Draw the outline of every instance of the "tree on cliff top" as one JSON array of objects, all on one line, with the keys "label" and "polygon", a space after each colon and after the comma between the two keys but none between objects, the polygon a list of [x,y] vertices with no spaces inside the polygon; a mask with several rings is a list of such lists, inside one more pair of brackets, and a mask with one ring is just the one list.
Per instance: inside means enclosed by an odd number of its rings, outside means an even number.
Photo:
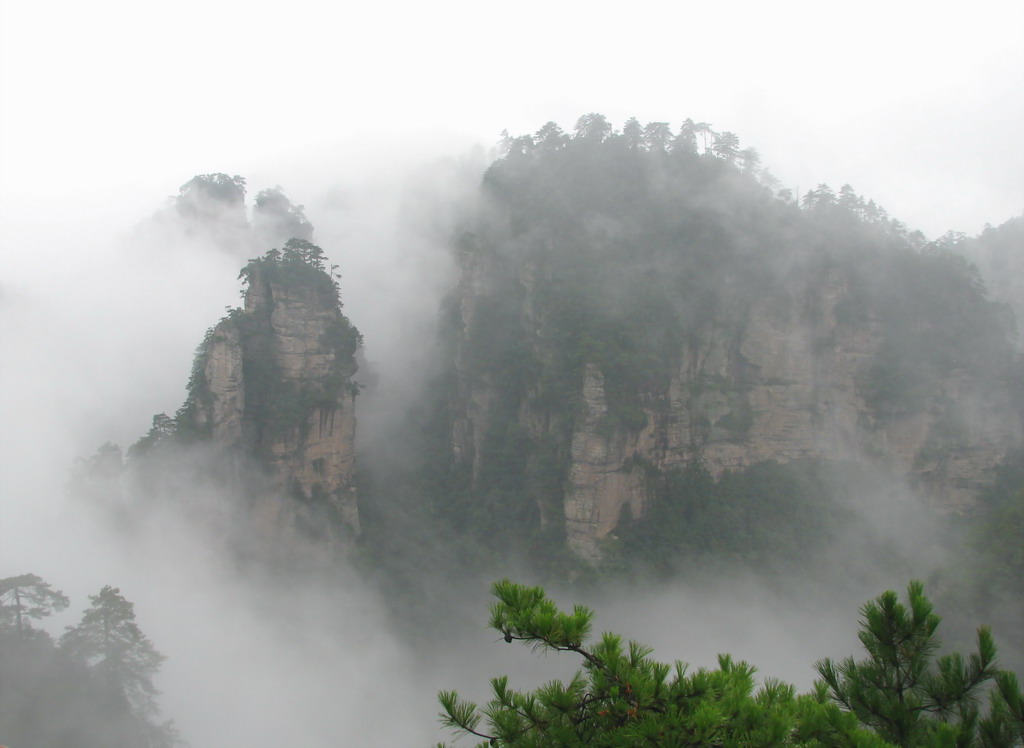
[{"label": "tree on cliff top", "polygon": [[284,264],[294,263],[303,264],[321,272],[326,272],[324,251],[318,246],[307,240],[298,238],[291,238],[285,244],[281,259]]},{"label": "tree on cliff top", "polygon": [[292,204],[280,186],[259,191],[255,199],[253,209],[253,228],[258,246],[262,247],[275,245],[293,238],[308,241],[312,240],[314,227],[304,214],[304,206]]},{"label": "tree on cliff top", "polygon": [[181,215],[192,218],[207,217],[224,212],[243,210],[246,190],[246,179],[238,175],[229,176],[220,172],[195,176],[181,187],[174,204]]}]

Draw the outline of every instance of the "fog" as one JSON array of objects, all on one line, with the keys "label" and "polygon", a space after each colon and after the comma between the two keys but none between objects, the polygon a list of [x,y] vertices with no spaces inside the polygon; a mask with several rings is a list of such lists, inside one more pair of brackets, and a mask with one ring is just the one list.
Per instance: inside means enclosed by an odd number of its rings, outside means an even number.
[{"label": "fog", "polygon": [[[568,656],[539,657],[501,642],[486,627],[487,581],[471,575],[450,581],[425,573],[423,594],[443,600],[448,618],[414,633],[377,588],[352,566],[298,577],[239,564],[225,546],[222,521],[235,522],[229,501],[197,483],[184,507],[159,507],[125,533],[67,490],[71,467],[107,440],[126,448],[147,431],[152,413],[173,411],[181,404],[194,350],[204,331],[238,301],[237,270],[246,260],[155,216],[160,204],[145,212],[113,211],[80,219],[97,228],[57,230],[45,237],[51,263],[38,255],[11,268],[3,292],[2,443],[3,509],[0,560],[4,575],[34,572],[72,596],[72,608],[46,626],[55,635],[77,619],[89,596],[105,584],[117,585],[136,606],[140,626],[168,659],[158,679],[163,712],[195,748],[275,742],[307,746],[427,744],[444,736],[437,728],[435,693],[444,687],[483,699],[488,677],[509,672],[520,688],[568,675],[580,665]],[[374,384],[359,401],[359,440],[371,463],[400,466],[403,420],[437,363],[433,355],[439,301],[456,280],[448,241],[459,219],[470,210],[486,157],[477,149],[422,159],[380,173],[352,154],[334,163],[265,172],[267,184],[250,179],[250,193],[277,182],[306,210],[331,261],[341,266],[343,309],[366,336],[365,355]],[[692,580],[642,589],[591,590],[583,599],[598,609],[597,630],[610,629],[654,646],[656,657],[712,667],[719,651],[747,660],[768,675],[809,687],[815,659],[853,653],[858,606],[879,591],[876,578],[843,584],[839,601],[824,587],[767,589],[754,578],[738,576],[729,582]],[[861,510],[874,527],[926,548],[930,529],[917,522],[918,538],[909,537],[900,511],[913,512],[912,498],[894,500],[871,490]],[[582,599],[568,586],[553,592],[566,605]],[[853,539],[847,552],[854,559],[862,550]],[[890,584],[905,584],[900,568]]]},{"label": "fog", "polygon": [[4,2],[0,27],[0,145],[4,167],[0,182],[8,219],[28,205],[59,195],[93,195],[99,204],[158,195],[168,173],[178,185],[195,174],[214,170],[256,177],[256,165],[320,152],[347,138],[396,144],[428,132],[434,140],[456,135],[491,144],[502,129],[530,133],[547,120],[570,123],[582,112],[600,111],[619,124],[630,116],[677,125],[687,116],[739,134],[791,189],[848,182],[932,237],[951,228],[977,234],[987,221],[997,225],[1024,207],[1018,175],[1024,168],[1024,106],[1019,95],[1024,60],[1017,32],[1024,20],[1019,2],[989,0],[958,8],[910,0],[896,5],[873,0],[852,8],[795,0],[770,5],[744,0],[730,4],[726,21],[707,6],[654,2],[645,13],[600,12],[584,2],[522,3],[515,13],[455,0],[424,6],[409,3],[327,9],[308,1],[295,3],[286,14],[234,0],[142,8],[117,0],[88,7],[61,0],[48,6]]},{"label": "fog", "polygon": [[[4,576],[33,572],[72,597],[71,609],[45,625],[56,637],[62,624],[73,624],[87,604],[86,597],[107,583],[118,587],[136,606],[140,627],[169,659],[157,681],[164,694],[161,706],[194,746],[239,745],[268,740],[314,746],[350,741],[365,745],[395,745],[431,740],[433,728],[435,681],[421,675],[428,652],[414,653],[391,629],[382,604],[353,572],[329,580],[299,579],[286,582],[236,567],[216,527],[203,527],[204,513],[164,506],[126,536],[67,490],[73,465],[109,440],[126,448],[147,431],[153,413],[174,411],[181,405],[195,347],[228,306],[238,304],[238,270],[246,260],[143,213],[129,214],[116,208],[92,219],[108,230],[55,232],[45,237],[47,251],[61,262],[34,261],[8,267],[2,296],[4,363],[0,383],[4,424],[0,454],[3,492],[0,565]],[[344,268],[347,309],[374,341],[368,351],[383,385],[392,385],[392,403],[402,404],[400,372],[409,370],[425,352],[442,280],[450,275],[450,261],[426,226],[418,243],[400,235],[395,218],[399,205],[415,200],[424,188],[413,170],[367,190],[368,182],[340,181],[318,195],[322,205],[334,206],[320,240]],[[190,509],[228,501],[197,484]],[[393,704],[402,703],[408,719],[394,719]]]},{"label": "fog", "polygon": [[[222,537],[223,523],[235,521],[229,500],[196,483],[188,507],[160,507],[126,533],[101,512],[67,490],[74,465],[109,440],[126,449],[148,430],[153,413],[172,413],[181,405],[196,345],[227,308],[239,304],[238,270],[246,260],[155,216],[163,200],[135,214],[119,206],[48,234],[42,242],[56,263],[36,255],[9,266],[2,294],[4,364],[0,370],[0,408],[2,412],[0,562],[3,576],[34,572],[72,597],[71,608],[43,624],[55,636],[78,620],[89,596],[110,583],[135,604],[140,626],[168,659],[157,679],[162,709],[195,748],[269,741],[316,747],[347,743],[383,746],[428,743],[438,737],[436,692],[461,680],[455,673],[478,659],[482,668],[470,681],[482,687],[494,668],[509,668],[486,657],[494,638],[486,632],[486,586],[465,590],[466,614],[475,616],[472,624],[453,623],[466,632],[458,652],[434,651],[402,636],[377,592],[352,569],[324,578],[280,579],[268,570],[239,567]],[[347,158],[348,175],[331,179],[322,171],[282,170],[276,178],[298,202],[310,195],[306,211],[318,225],[317,239],[341,268],[344,309],[367,337],[366,354],[375,384],[361,400],[359,440],[379,449],[385,431],[392,433],[430,369],[438,300],[455,279],[447,243],[456,202],[463,210],[484,166],[479,152],[466,151],[454,157],[412,160],[391,171],[352,169],[358,158]]]},{"label": "fog", "polygon": [[[350,564],[328,577],[286,578],[237,563],[214,530],[169,507],[152,514],[126,538],[68,492],[72,467],[107,441],[126,448],[147,432],[152,416],[181,406],[196,345],[239,296],[238,270],[246,260],[152,217],[191,175],[221,171],[248,177],[249,196],[279,184],[316,226],[315,240],[340,267],[343,310],[366,337],[364,377],[376,381],[359,399],[359,441],[375,465],[402,465],[404,420],[432,371],[439,301],[457,279],[450,249],[451,230],[474,205],[476,187],[500,131],[532,132],[550,119],[568,128],[582,112],[602,111],[617,128],[629,116],[678,124],[686,116],[735,131],[792,190],[847,182],[932,238],[951,228],[974,233],[1024,209],[1019,173],[1024,173],[1021,5],[991,1],[953,13],[922,3],[860,5],[853,17],[806,3],[733,5],[736,22],[718,30],[708,7],[653,6],[644,14],[602,13],[580,2],[496,12],[463,2],[339,12],[328,19],[306,2],[282,14],[244,3],[180,4],[155,11],[124,4],[0,5],[0,577],[33,572],[70,595],[71,608],[43,625],[55,636],[76,620],[100,586],[115,585],[136,605],[139,625],[168,659],[157,679],[162,710],[195,748],[275,743],[306,746],[430,744],[446,737],[438,727],[436,691],[449,688],[484,699],[488,677],[510,672],[514,686],[529,687],[576,669],[568,655],[539,657],[486,631],[487,580],[471,576],[442,591],[437,573],[423,577],[424,590],[451,605],[436,631],[411,634],[380,587]],[[715,589],[698,580],[639,590],[552,590],[560,603],[587,602],[597,609],[596,630],[610,629],[654,646],[656,658],[712,666],[719,651],[750,661],[765,674],[809,687],[815,659],[856,653],[857,609],[880,591],[877,577],[849,582],[836,601],[826,589],[765,589],[753,579],[738,577]],[[883,535],[902,531],[914,503],[866,494],[861,513]],[[910,542],[923,552],[885,582],[896,587],[936,566],[929,528],[917,522]],[[196,486],[196,500],[215,507],[219,499]]]}]

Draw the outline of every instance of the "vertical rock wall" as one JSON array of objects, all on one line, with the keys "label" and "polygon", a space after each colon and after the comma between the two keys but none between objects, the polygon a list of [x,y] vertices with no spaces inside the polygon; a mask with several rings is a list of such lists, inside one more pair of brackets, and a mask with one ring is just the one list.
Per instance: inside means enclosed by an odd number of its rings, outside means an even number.
[{"label": "vertical rock wall", "polygon": [[264,490],[250,497],[256,522],[266,539],[286,545],[330,546],[338,533],[355,534],[359,531],[357,497],[353,483],[355,470],[355,361],[338,344],[339,331],[352,330],[340,309],[329,277],[311,267],[300,267],[294,272],[281,272],[280,266],[264,259],[250,264],[244,308],[220,322],[207,341],[195,422],[219,446],[252,456],[262,471]]},{"label": "vertical rock wall", "polygon": [[[594,361],[585,366],[572,421],[570,455],[562,495],[567,544],[584,559],[597,558],[599,540],[613,531],[627,506],[632,517],[642,516],[646,508],[645,465],[663,470],[701,459],[714,475],[766,460],[789,461],[807,458],[858,460],[906,477],[941,508],[962,510],[985,479],[986,472],[1024,439],[1019,411],[1005,389],[995,389],[957,369],[939,378],[921,407],[881,417],[865,402],[865,376],[882,343],[881,324],[869,314],[855,325],[838,320],[835,308],[848,295],[847,279],[836,270],[820,277],[789,279],[780,293],[752,300],[742,320],[712,322],[701,337],[678,349],[666,389],[642,394],[647,425],[631,432],[609,421],[604,372]],[[472,461],[474,477],[480,472],[480,434],[484,433],[492,404],[500,394],[491,378],[473,378],[465,367],[458,367],[460,382],[453,429],[454,459]],[[473,310],[492,290],[486,259],[466,253],[460,303],[465,331],[471,331]],[[525,299],[520,322],[542,367],[545,355],[537,313],[532,309],[531,269],[525,266],[518,278]],[[537,415],[544,410],[527,397],[520,407],[520,423],[537,441],[551,431],[551,425]]]}]

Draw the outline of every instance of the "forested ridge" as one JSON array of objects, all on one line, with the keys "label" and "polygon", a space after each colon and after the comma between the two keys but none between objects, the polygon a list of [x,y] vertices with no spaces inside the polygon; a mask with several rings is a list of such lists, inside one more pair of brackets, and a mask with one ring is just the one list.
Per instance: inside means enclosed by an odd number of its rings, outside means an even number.
[{"label": "forested ridge", "polygon": [[[960,239],[950,234],[930,242],[845,185],[837,193],[821,184],[797,200],[759,167],[755,152],[740,150],[735,136],[686,122],[676,135],[662,123],[628,123],[620,133],[594,114],[581,117],[572,136],[550,122],[533,135],[504,138],[502,155],[483,175],[484,206],[456,239],[464,283],[442,307],[442,346],[450,367],[426,399],[422,463],[414,479],[434,518],[463,538],[482,538],[484,558],[528,548],[530,561],[563,569],[575,437],[582,427],[587,370],[599,369],[606,406],[592,430],[624,454],[610,469],[635,476],[642,500],[624,503],[600,554],[605,567],[670,569],[691,564],[772,568],[828,563],[831,536],[844,534],[861,521],[854,494],[886,491],[877,471],[899,473],[891,441],[903,424],[926,422],[927,436],[909,445],[904,464],[925,496],[966,479],[951,474],[979,437],[971,398],[991,399],[1007,426],[980,459],[972,495],[991,482],[993,465],[1016,465],[1021,420],[1021,362],[1013,313],[1006,301],[992,298],[976,267],[955,251]],[[708,468],[703,455],[774,435],[755,434],[759,405],[751,391],[779,391],[792,382],[765,376],[748,340],[766,310],[787,322],[780,336],[799,336],[809,365],[826,366],[859,344],[845,371],[855,428],[846,453],[804,450],[801,457],[758,459]],[[800,408],[831,407],[825,378]],[[832,417],[824,411],[806,417],[810,429]],[[955,513],[981,516],[972,499]],[[704,364],[719,352],[724,360],[715,368]]]}]

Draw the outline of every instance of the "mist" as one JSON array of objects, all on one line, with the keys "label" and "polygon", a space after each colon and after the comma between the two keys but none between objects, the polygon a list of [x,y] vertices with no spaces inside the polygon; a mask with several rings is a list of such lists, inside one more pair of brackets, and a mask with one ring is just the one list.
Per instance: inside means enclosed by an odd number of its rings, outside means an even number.
[{"label": "mist", "polygon": [[[309,746],[425,744],[438,736],[435,693],[446,687],[483,699],[488,677],[509,672],[519,688],[567,676],[580,665],[569,658],[540,658],[496,640],[485,628],[488,580],[471,574],[452,580],[426,566],[419,584],[423,597],[438,596],[451,620],[412,634],[397,602],[351,564],[324,573],[292,574],[240,563],[225,545],[224,527],[237,521],[238,507],[201,481],[192,488],[189,504],[151,508],[127,533],[68,491],[72,467],[109,441],[126,448],[146,432],[153,413],[172,412],[181,404],[194,350],[205,330],[238,301],[238,268],[248,259],[162,219],[159,200],[146,211],[124,210],[78,217],[82,224],[59,226],[39,240],[46,253],[20,254],[3,285],[5,361],[2,371],[3,574],[36,573],[72,596],[72,609],[46,625],[55,636],[102,584],[113,584],[136,604],[140,626],[168,658],[157,682],[162,710],[195,748],[269,741]],[[409,413],[437,371],[437,320],[441,301],[457,282],[450,237],[476,208],[476,190],[488,159],[479,147],[379,168],[354,156],[256,172],[248,191],[280,183],[316,226],[315,238],[340,268],[343,309],[365,336],[364,390],[358,409],[361,458],[379,470],[402,469],[412,457],[405,454]],[[763,581],[738,572],[731,576],[603,590],[554,589],[566,605],[581,600],[597,608],[599,629],[617,631],[655,647],[655,657],[711,667],[720,651],[757,665],[761,673],[809,688],[814,660],[855,651],[858,607],[881,590],[873,572],[836,586],[799,579],[767,589]],[[891,572],[885,583],[899,589],[909,572],[925,576],[944,560],[930,542],[937,530],[919,519],[917,500],[906,487],[883,482],[857,489],[856,514],[880,543],[899,543],[916,562]],[[861,539],[852,534],[835,553],[852,561],[863,554]],[[530,571],[511,568],[513,579]]]},{"label": "mist", "polygon": [[[682,569],[675,578],[588,585],[578,579],[540,580],[525,562],[497,569],[463,568],[450,537],[424,536],[408,476],[421,458],[415,442],[426,392],[445,367],[438,339],[442,303],[459,281],[452,237],[483,211],[479,189],[501,131],[532,132],[551,119],[568,128],[581,113],[601,110],[618,129],[629,116],[678,124],[687,116],[739,134],[796,197],[821,183],[850,184],[932,239],[951,229],[974,233],[1021,213],[1024,116],[1020,4],[991,1],[953,12],[921,3],[864,5],[839,12],[812,3],[734,4],[727,29],[698,8],[656,5],[643,15],[595,13],[589,4],[527,5],[512,14],[457,2],[328,13],[305,2],[282,14],[235,2],[143,9],[124,6],[2,4],[0,19],[0,578],[34,572],[71,597],[71,607],[41,624],[56,639],[104,584],[117,586],[135,605],[140,627],[167,658],[156,680],[162,719],[172,719],[192,748],[268,743],[304,746],[431,744],[441,739],[436,692],[445,688],[484,701],[489,677],[507,672],[520,689],[572,674],[580,665],[568,655],[539,657],[487,629],[488,584],[501,576],[545,585],[562,606],[582,602],[597,610],[596,631],[611,630],[655,647],[654,658],[712,667],[720,651],[751,662],[760,673],[809,688],[816,659],[858,654],[857,617],[863,602],[916,576],[944,590],[941,570],[956,562],[913,488],[885,474],[846,489],[852,521],[834,547],[835,569],[811,569],[773,584],[737,568],[712,578]],[[126,525],[116,496],[96,507],[72,490],[76,469],[108,441],[126,450],[149,430],[152,417],[181,407],[197,344],[239,298],[239,270],[251,255],[165,220],[170,198],[194,175],[213,172],[247,177],[249,204],[259,190],[279,185],[315,226],[314,240],[339,269],[343,311],[366,338],[357,375],[358,463],[377,484],[373,516],[402,532],[383,551],[416,571],[395,584],[358,553],[329,570],[284,571],[239,559],[228,536],[244,520],[235,500],[197,477],[180,506],[148,506]],[[957,644],[982,620],[955,621]],[[772,271],[784,279],[792,268],[781,262]],[[198,449],[188,460],[213,459]],[[1008,650],[1011,667],[1024,655]]]},{"label": "mist", "polygon": [[[45,626],[56,636],[62,625],[73,624],[87,597],[106,584],[117,586],[136,605],[140,626],[169,659],[158,679],[163,710],[193,746],[234,745],[267,740],[325,747],[345,738],[364,745],[396,745],[430,738],[436,690],[422,685],[425,652],[414,653],[392,628],[383,604],[353,570],[334,579],[297,578],[285,581],[251,568],[239,568],[218,533],[223,522],[203,526],[204,508],[231,515],[226,499],[197,483],[190,507],[160,507],[126,536],[101,515],[117,506],[90,507],[68,491],[73,467],[107,441],[127,448],[146,432],[153,413],[175,411],[181,404],[193,354],[206,329],[238,302],[238,270],[247,259],[159,219],[160,199],[143,211],[70,217],[81,222],[33,237],[52,259],[23,253],[8,267],[3,287],[2,448],[3,500],[0,544],[4,577],[32,571],[72,597],[71,609]],[[416,383],[403,381],[425,364],[438,298],[454,272],[444,246],[447,223],[431,209],[466,178],[452,160],[429,168],[431,183],[424,183],[425,167],[416,164],[372,177],[348,161],[349,175],[311,192],[310,215],[324,218],[318,239],[342,268],[346,309],[373,340],[366,351],[389,408],[406,408]],[[322,171],[304,180],[289,172],[295,197],[324,178]],[[375,425],[395,418],[381,407],[363,420],[371,441]],[[394,720],[387,702],[404,702],[411,719]],[[411,218],[397,221],[399,209]]]}]

